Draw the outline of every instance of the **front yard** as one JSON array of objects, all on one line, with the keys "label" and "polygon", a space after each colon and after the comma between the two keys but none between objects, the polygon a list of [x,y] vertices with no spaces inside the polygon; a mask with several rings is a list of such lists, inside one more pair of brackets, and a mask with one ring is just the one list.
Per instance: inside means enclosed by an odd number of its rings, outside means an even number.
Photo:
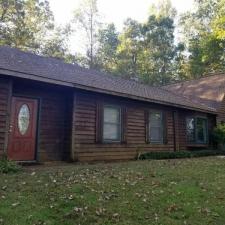
[{"label": "front yard", "polygon": [[225,225],[225,159],[217,157],[209,158],[162,161],[142,161],[121,163],[88,165],[70,165],[61,166],[29,168],[25,168],[24,171],[17,174],[0,175],[0,224],[11,225],[25,225],[29,224],[36,225],[91,225],[93,224],[104,225],[116,224],[121,225],[139,225],[160,224],[165,225],[188,224],[192,225],[196,224],[203,225],[210,224],[221,225]]}]

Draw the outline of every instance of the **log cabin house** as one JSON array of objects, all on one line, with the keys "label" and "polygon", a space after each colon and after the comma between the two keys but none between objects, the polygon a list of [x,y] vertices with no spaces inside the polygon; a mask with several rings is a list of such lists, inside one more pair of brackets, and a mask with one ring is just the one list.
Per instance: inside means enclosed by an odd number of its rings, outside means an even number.
[{"label": "log cabin house", "polygon": [[83,68],[75,64],[67,64],[57,59],[44,57],[7,47],[0,47],[0,155],[7,155],[10,159],[18,161],[36,161],[40,162],[66,160],[80,161],[113,160],[123,160],[134,159],[139,152],[158,151],[177,151],[198,148],[207,148],[211,145],[210,135],[214,126],[216,125],[217,109],[211,105],[186,97],[181,92],[167,90],[165,88],[152,87],[130,80],[123,79],[93,70]]}]

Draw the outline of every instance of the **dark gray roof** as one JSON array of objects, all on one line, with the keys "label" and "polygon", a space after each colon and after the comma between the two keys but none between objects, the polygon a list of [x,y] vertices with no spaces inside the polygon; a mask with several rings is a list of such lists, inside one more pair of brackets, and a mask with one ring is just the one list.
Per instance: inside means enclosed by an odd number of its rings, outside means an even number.
[{"label": "dark gray roof", "polygon": [[93,70],[83,68],[76,64],[67,64],[60,60],[53,58],[40,56],[13,48],[2,46],[0,49],[0,73],[4,75],[9,75],[23,77],[29,79],[51,82],[75,87],[83,89],[87,89],[100,92],[146,101],[169,105],[173,105],[179,107],[210,112],[214,112],[214,109],[191,101],[184,97],[158,87],[150,87],[150,86],[141,84],[137,82],[116,77]]}]

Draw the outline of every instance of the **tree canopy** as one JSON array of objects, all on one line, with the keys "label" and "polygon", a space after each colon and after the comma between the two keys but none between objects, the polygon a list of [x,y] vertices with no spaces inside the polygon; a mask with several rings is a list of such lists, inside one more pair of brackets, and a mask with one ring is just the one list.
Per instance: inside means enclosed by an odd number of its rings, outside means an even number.
[{"label": "tree canopy", "polygon": [[[225,71],[225,0],[195,0],[195,8],[179,16],[169,0],[160,0],[155,4],[149,5],[149,13],[145,22],[139,22],[129,17],[124,23],[123,29],[119,32],[114,23],[108,24],[103,22],[101,15],[98,9],[98,0],[83,0],[77,9],[74,10],[73,18],[70,23],[62,27],[56,25],[54,19],[48,0],[0,0],[0,45],[7,45],[43,55],[61,58],[67,62],[78,63],[89,68],[95,68],[119,76],[152,85],[163,85],[172,82],[188,79],[201,77],[208,73]],[[70,48],[70,38],[82,35],[84,46],[84,53],[72,52]],[[176,37],[179,32],[179,39]]]}]

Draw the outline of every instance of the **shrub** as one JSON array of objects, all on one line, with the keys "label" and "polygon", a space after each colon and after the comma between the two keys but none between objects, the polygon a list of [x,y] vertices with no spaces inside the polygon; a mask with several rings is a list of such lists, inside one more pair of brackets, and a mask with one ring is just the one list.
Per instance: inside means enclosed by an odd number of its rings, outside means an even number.
[{"label": "shrub", "polygon": [[139,159],[143,160],[144,159],[167,159],[184,158],[189,158],[191,153],[187,152],[181,151],[183,152],[152,152],[144,153],[139,156]]},{"label": "shrub", "polygon": [[199,157],[210,156],[221,155],[225,155],[225,151],[215,150],[202,150],[200,151],[189,151],[171,152],[149,152],[141,154],[140,154],[139,158],[140,160],[151,159],[169,159],[186,158]]},{"label": "shrub", "polygon": [[224,145],[225,143],[225,124],[221,124],[219,125],[214,129],[213,133],[213,137],[214,141],[218,144]]},{"label": "shrub", "polygon": [[7,157],[2,157],[4,158],[0,159],[0,173],[15,173],[19,171],[20,169],[21,171],[21,167],[17,164],[14,162],[7,159]]}]

